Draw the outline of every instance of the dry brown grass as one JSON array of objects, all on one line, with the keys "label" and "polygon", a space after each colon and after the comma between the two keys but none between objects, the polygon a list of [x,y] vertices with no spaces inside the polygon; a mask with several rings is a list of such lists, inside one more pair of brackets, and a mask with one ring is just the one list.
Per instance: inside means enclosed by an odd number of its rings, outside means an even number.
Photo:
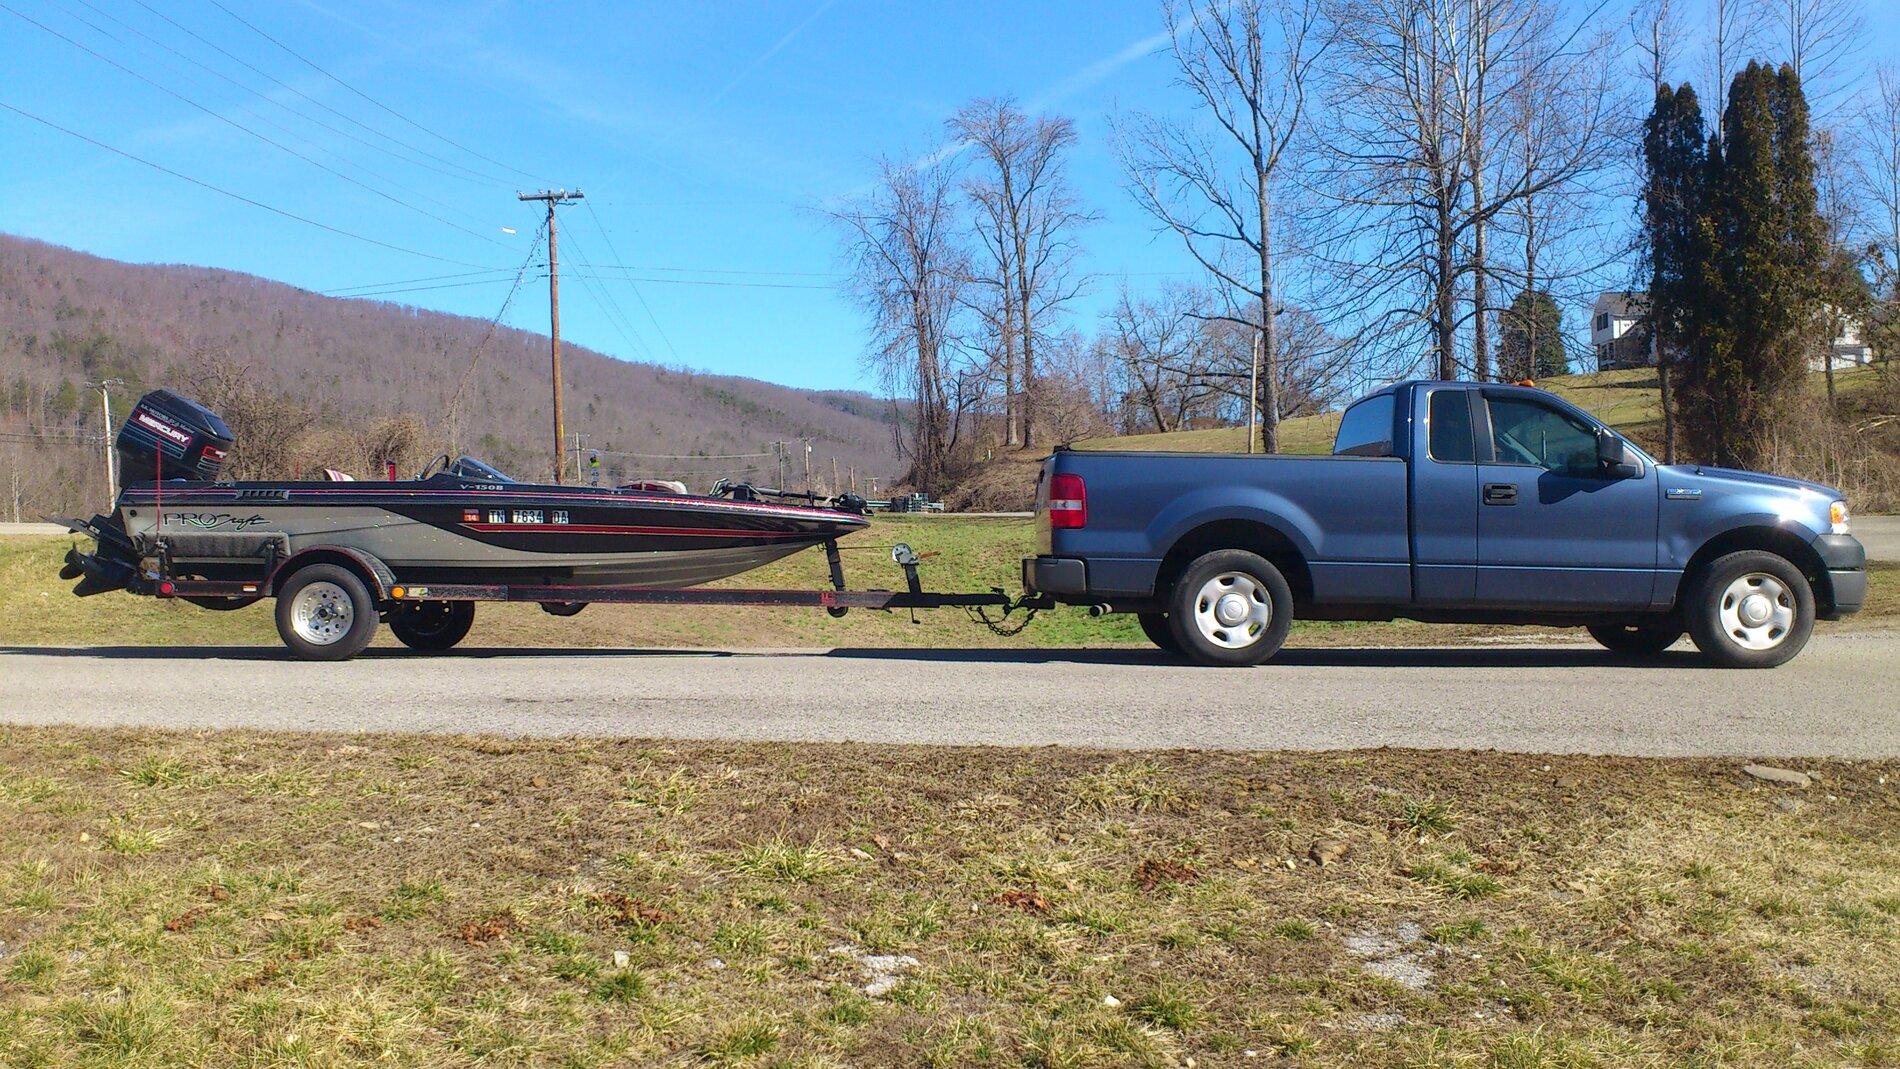
[{"label": "dry brown grass", "polygon": [[[920,748],[122,732],[0,728],[0,1063],[8,1066],[336,1064],[1182,1065],[1269,1064],[1407,1066],[1892,1065],[1900,1055],[1900,802],[1897,763],[1801,762],[1819,781],[1806,791],[1762,788],[1728,762],[1377,751],[1315,755]],[[1306,858],[1318,838],[1344,844],[1344,856],[1321,868]]]}]

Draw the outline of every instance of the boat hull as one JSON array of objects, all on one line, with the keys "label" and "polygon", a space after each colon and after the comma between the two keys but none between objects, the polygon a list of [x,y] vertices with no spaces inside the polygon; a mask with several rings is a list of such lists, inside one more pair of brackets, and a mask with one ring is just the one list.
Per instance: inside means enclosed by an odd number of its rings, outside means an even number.
[{"label": "boat hull", "polygon": [[742,573],[866,526],[865,517],[835,510],[679,495],[583,488],[473,483],[439,478],[425,482],[376,484],[294,483],[171,484],[132,486],[121,496],[117,518],[134,541],[144,545],[163,532],[176,568],[210,575],[232,563],[212,553],[195,557],[193,549],[218,542],[198,535],[281,536],[288,554],[326,545],[358,550],[380,559],[404,582],[507,582],[578,586],[687,587]]}]

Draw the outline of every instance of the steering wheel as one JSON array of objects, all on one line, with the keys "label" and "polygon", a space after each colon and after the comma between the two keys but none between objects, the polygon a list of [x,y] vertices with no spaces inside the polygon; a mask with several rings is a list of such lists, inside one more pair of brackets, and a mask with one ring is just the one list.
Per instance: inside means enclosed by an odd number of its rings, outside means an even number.
[{"label": "steering wheel", "polygon": [[452,462],[450,456],[446,453],[437,456],[428,462],[417,476],[417,481],[425,481],[439,470],[446,471]]}]

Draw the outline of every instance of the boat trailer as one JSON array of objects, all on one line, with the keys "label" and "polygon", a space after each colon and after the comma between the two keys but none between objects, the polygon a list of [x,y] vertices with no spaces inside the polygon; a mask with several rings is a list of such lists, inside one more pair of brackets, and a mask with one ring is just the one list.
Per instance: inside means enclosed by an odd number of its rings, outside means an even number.
[{"label": "boat trailer", "polygon": [[[919,567],[925,557],[903,542],[891,546],[890,558],[904,573],[905,589],[848,589],[840,549],[834,539],[823,543],[829,574],[829,589],[688,587],[668,588],[593,586],[540,582],[482,584],[405,582],[375,556],[355,547],[313,546],[289,555],[283,539],[184,535],[193,556],[206,549],[195,542],[250,542],[241,549],[230,544],[225,560],[240,567],[239,578],[210,579],[176,573],[170,537],[144,547],[141,573],[128,580],[115,578],[112,587],[211,609],[238,609],[282,592],[301,568],[314,564],[336,565],[355,574],[399,639],[417,649],[444,650],[467,632],[465,621],[451,640],[446,626],[432,631],[425,626],[431,607],[474,602],[535,603],[554,616],[573,616],[590,604],[822,608],[835,619],[854,609],[893,611],[922,609],[962,608],[977,622],[1002,635],[1015,634],[1039,612],[1055,607],[1049,594],[1008,595],[1001,587],[982,592],[935,592],[924,590]],[[292,630],[280,611],[279,630],[295,654],[316,659],[336,659],[306,642],[292,641]],[[69,556],[65,576],[76,577],[96,566],[95,560],[75,550]],[[60,520],[74,532],[102,537],[100,527],[80,521]],[[1009,622],[1016,613],[1025,614],[1015,624]]]}]

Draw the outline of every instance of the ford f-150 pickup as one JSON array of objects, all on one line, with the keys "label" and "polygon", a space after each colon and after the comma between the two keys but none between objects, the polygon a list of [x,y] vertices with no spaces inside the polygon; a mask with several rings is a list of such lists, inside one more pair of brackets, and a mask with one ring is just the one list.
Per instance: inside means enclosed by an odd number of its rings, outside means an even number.
[{"label": "ford f-150 pickup", "polygon": [[1024,585],[1057,601],[1138,614],[1144,632],[1161,648],[1209,664],[1250,666],[1278,651],[1294,618],[1584,626],[1603,647],[1627,656],[1655,656],[1688,633],[1707,660],[1730,667],[1770,667],[1787,661],[1805,645],[1815,621],[1858,611],[1866,595],[1865,553],[1849,532],[1848,504],[1830,487],[1770,475],[1689,465],[1663,465],[1582,410],[1547,392],[1521,386],[1419,380],[1386,387],[1344,410],[1331,457],[1059,450],[1044,463],[1038,491],[1039,554],[1023,561]]}]

